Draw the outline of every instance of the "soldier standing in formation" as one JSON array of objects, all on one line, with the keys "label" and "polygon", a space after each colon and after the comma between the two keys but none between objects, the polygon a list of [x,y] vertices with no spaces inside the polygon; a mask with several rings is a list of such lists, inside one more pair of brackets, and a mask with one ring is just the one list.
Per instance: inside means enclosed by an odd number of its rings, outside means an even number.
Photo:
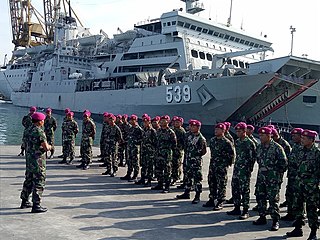
[{"label": "soldier standing in formation", "polygon": [[169,127],[170,117],[167,115],[160,117],[160,125],[161,129],[158,131],[157,138],[158,142],[157,142],[156,165],[156,175],[158,182],[157,186],[152,187],[152,190],[163,190],[163,193],[168,193],[169,191],[171,180],[172,161],[172,157],[173,149],[177,146],[177,141],[176,136],[173,130]]},{"label": "soldier standing in formation", "polygon": [[150,116],[146,116],[142,119],[143,121],[143,128],[144,130],[142,139],[141,152],[141,176],[140,180],[135,183],[139,185],[151,186],[151,183],[154,172],[154,162],[156,147],[157,141],[157,137],[156,130],[152,128],[151,123],[151,118]]},{"label": "soldier standing in formation", "polygon": [[272,139],[271,135],[272,133],[272,129],[267,127],[261,127],[258,131],[261,143],[257,149],[257,161],[259,165],[255,194],[258,205],[259,216],[260,216],[257,220],[252,223],[255,225],[263,225],[267,223],[266,214],[267,200],[269,200],[269,210],[273,221],[271,231],[277,231],[279,228],[279,221],[280,217],[279,210],[279,196],[281,177],[286,170],[287,166],[287,159],[284,151],[282,147]]},{"label": "soldier standing in formation", "polygon": [[193,120],[190,124],[190,130],[191,134],[188,134],[188,138],[185,141],[185,165],[186,183],[185,192],[181,195],[177,195],[177,199],[190,199],[190,193],[192,185],[193,185],[196,193],[192,203],[196,204],[200,202],[200,195],[202,191],[202,183],[201,183],[203,179],[202,174],[202,166],[203,162],[202,157],[207,153],[207,147],[206,140],[203,136],[200,131],[201,125],[201,121]]},{"label": "soldier standing in formation", "polygon": [[317,136],[317,132],[309,130],[304,130],[301,137],[302,150],[294,153],[298,155],[295,156],[297,163],[296,182],[297,184],[295,189],[294,196],[293,211],[296,218],[294,225],[295,229],[292,231],[287,233],[287,237],[299,237],[303,236],[302,226],[304,222],[303,221],[303,208],[304,202],[306,203],[306,207],[307,213],[308,223],[311,230],[308,240],[317,240],[317,230],[319,227],[317,209],[319,202],[319,195],[320,173],[320,150],[315,144],[315,139]]},{"label": "soldier standing in formation", "polygon": [[45,184],[46,174],[46,162],[45,153],[51,150],[51,146],[47,143],[45,134],[42,128],[43,128],[45,116],[43,113],[34,112],[31,116],[33,124],[29,127],[26,133],[26,165],[25,180],[23,184],[23,188],[20,197],[22,201],[20,208],[22,209],[31,207],[31,204],[28,199],[30,194],[32,193],[32,200],[33,204],[31,212],[34,213],[40,213],[48,211],[40,205]]},{"label": "soldier standing in formation", "polygon": [[[63,119],[63,122],[67,120],[67,114],[72,111],[69,109],[71,108],[67,108],[64,110],[65,116]],[[64,155],[63,154],[64,151],[63,146],[64,148],[63,141],[64,137],[63,134],[63,130],[62,133],[62,142],[61,140],[62,144],[62,154],[57,157],[59,158],[63,158]]]},{"label": "soldier standing in formation", "polygon": [[[139,125],[138,124],[138,118],[135,114],[130,116],[130,121],[131,127],[129,128],[128,137],[128,153],[127,166],[128,164],[127,174],[119,179],[124,180],[132,181],[136,180],[139,173],[139,155],[141,144],[142,139],[143,131]],[[133,173],[133,177],[131,177],[132,171]]]},{"label": "soldier standing in formation", "polygon": [[100,164],[99,167],[107,167],[108,162],[107,164],[106,151],[107,151],[106,146],[106,139],[109,127],[109,114],[108,112],[104,112],[103,117],[103,121],[101,133],[100,140],[100,154],[101,158],[99,161],[99,162],[103,162],[103,164]]},{"label": "soldier standing in formation", "polygon": [[186,131],[185,130],[182,126],[183,126],[183,119],[184,118],[175,116],[172,120],[173,122],[173,131],[175,132],[177,139],[177,147],[173,150],[172,167],[172,180],[171,185],[174,185],[178,180],[179,182],[181,178],[181,174],[182,160],[184,148],[185,136]]},{"label": "soldier standing in formation", "polygon": [[122,133],[122,140],[119,144],[118,154],[119,164],[120,167],[124,167],[126,165],[128,157],[128,147],[127,149],[128,143],[128,134],[130,127],[130,125],[127,120],[129,115],[125,114],[123,115],[122,116],[122,121],[119,127]]},{"label": "soldier standing in formation", "polygon": [[[74,113],[72,112],[68,112],[66,116],[66,118],[62,125],[62,135],[63,137],[62,141],[63,145],[62,150],[63,148],[63,160],[58,163],[64,164],[62,163],[69,163],[69,164],[74,160],[75,154],[75,143],[76,135],[79,131],[77,122],[73,119]],[[71,158],[69,162],[67,162],[67,158]]]},{"label": "soldier standing in formation", "polygon": [[[234,166],[231,187],[232,185],[232,196],[234,203],[234,210],[227,212],[228,215],[242,215],[238,219],[247,219],[249,216],[250,191],[250,182],[251,176],[256,158],[256,146],[252,141],[246,134],[247,127],[246,123],[240,122],[235,127],[238,138],[235,142],[236,156],[235,164]],[[242,202],[243,212],[241,213],[240,206]]]},{"label": "soldier standing in formation", "polygon": [[258,142],[254,136],[253,135],[255,129],[253,125],[247,125],[247,129],[246,132],[247,136],[251,139],[249,140],[252,140],[256,147],[258,146]]},{"label": "soldier standing in formation", "polygon": [[[234,160],[235,156],[235,150],[233,145],[231,141],[224,136],[226,129],[225,124],[220,123],[215,126],[215,137],[211,138],[209,145],[211,153],[208,178],[209,190],[210,191],[209,200],[202,206],[207,207],[214,207],[213,210],[218,211],[222,209],[223,207],[222,203],[225,201],[226,194],[227,178],[227,170],[232,164]],[[217,201],[215,205],[215,200]]]},{"label": "soldier standing in formation", "polygon": [[230,133],[229,131],[231,127],[232,124],[229,122],[225,122],[223,123],[226,127],[226,129],[224,135],[226,138],[232,142],[233,145],[234,143],[234,139]]},{"label": "soldier standing in formation", "polygon": [[[57,127],[57,123],[56,119],[52,116],[52,110],[51,108],[47,108],[46,111],[46,117],[44,123],[44,132],[45,132],[48,144],[51,145],[50,156],[47,158],[51,159],[53,157],[54,151],[54,132],[56,131]],[[47,152],[46,155],[47,157]]]},{"label": "soldier standing in formation", "polygon": [[32,120],[31,116],[35,111],[36,113],[36,107],[32,106],[31,108],[30,106],[29,113],[25,116],[24,116],[22,120],[22,124],[24,127],[24,131],[22,141],[20,154],[19,152],[18,156],[24,156],[25,146],[25,142],[26,140],[25,135],[27,131],[27,130],[31,125],[32,127]]}]

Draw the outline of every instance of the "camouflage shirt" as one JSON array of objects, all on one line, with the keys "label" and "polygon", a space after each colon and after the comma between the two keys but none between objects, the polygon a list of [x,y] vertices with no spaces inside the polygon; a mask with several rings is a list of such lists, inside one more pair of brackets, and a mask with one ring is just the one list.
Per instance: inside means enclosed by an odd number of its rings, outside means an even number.
[{"label": "camouflage shirt", "polygon": [[195,134],[190,132],[185,142],[186,146],[185,147],[185,154],[187,159],[187,163],[188,163],[188,159],[192,159],[196,158],[199,160],[201,160],[203,155],[207,152],[206,151],[207,145],[206,140],[202,134],[200,133]]},{"label": "camouflage shirt", "polygon": [[128,135],[128,144],[133,145],[140,145],[142,140],[143,132],[142,128],[138,125],[134,126],[132,126],[129,128]]},{"label": "camouflage shirt", "polygon": [[95,123],[90,119],[86,120],[88,121],[83,121],[82,130],[82,139],[89,139],[90,137],[93,138],[95,137],[96,129]]},{"label": "camouflage shirt", "polygon": [[119,127],[122,133],[123,141],[126,141],[124,142],[128,141],[128,136],[129,130],[131,126],[130,124],[126,122],[127,123],[121,123]]},{"label": "camouflage shirt", "polygon": [[162,150],[169,150],[167,149],[173,150],[177,145],[177,139],[175,133],[170,127],[163,129],[164,128],[159,129],[157,137],[157,147],[159,152]]},{"label": "camouflage shirt", "polygon": [[104,138],[107,144],[110,145],[117,145],[121,140],[122,142],[122,134],[120,128],[116,125],[112,126],[110,124],[105,134]]},{"label": "camouflage shirt", "polygon": [[173,130],[175,132],[177,140],[177,146],[178,150],[182,150],[184,149],[185,137],[186,132],[184,128],[183,127],[179,127],[179,128],[174,127]]},{"label": "camouflage shirt", "polygon": [[110,125],[106,122],[103,122],[102,127],[100,139],[100,143],[102,143],[106,140],[105,139],[107,136],[108,129]]},{"label": "camouflage shirt", "polygon": [[230,140],[233,145],[234,143],[234,139],[230,133],[231,132],[227,131],[225,133],[225,137],[229,140]]},{"label": "camouflage shirt", "polygon": [[55,118],[51,116],[51,117],[46,116],[44,123],[44,129],[46,136],[53,136],[55,131],[56,131],[57,126],[57,122]]},{"label": "camouflage shirt", "polygon": [[231,166],[235,158],[235,150],[233,145],[231,141],[224,136],[220,139],[216,137],[211,138],[209,144],[211,154],[210,163],[211,166],[220,166],[224,168],[225,167]]},{"label": "camouflage shirt", "polygon": [[72,119],[73,120],[68,120],[68,119],[64,121],[62,125],[62,131],[63,141],[74,141],[77,133],[78,133],[79,130],[78,125],[76,121]]},{"label": "camouflage shirt", "polygon": [[251,172],[253,171],[253,167],[256,160],[256,147],[252,140],[247,136],[242,140],[239,137],[235,142],[236,155],[235,166],[233,166],[239,170],[242,170],[246,172]]},{"label": "camouflage shirt", "polygon": [[249,140],[253,140],[252,141],[255,145],[256,149],[258,145],[259,144],[256,138],[252,135],[249,135],[251,136],[247,136],[251,139]]},{"label": "camouflage shirt", "polygon": [[282,139],[284,138],[280,136],[280,138],[274,141],[276,142],[281,146],[282,146],[284,150],[287,157],[289,157],[290,154],[292,149],[289,143],[284,139]]},{"label": "camouflage shirt", "polygon": [[288,157],[288,168],[287,177],[290,178],[295,178],[296,176],[297,171],[299,166],[298,160],[298,156],[300,152],[301,152],[303,148],[301,144],[299,143],[292,143],[292,150],[289,156]]},{"label": "camouflage shirt", "polygon": [[147,151],[155,150],[157,142],[157,134],[155,129],[151,127],[147,128],[146,127],[143,133],[142,145],[142,149],[146,150]]},{"label": "camouflage shirt", "polygon": [[24,116],[22,120],[22,124],[24,127],[26,129],[33,125],[32,122],[31,113],[27,114],[29,115]]}]

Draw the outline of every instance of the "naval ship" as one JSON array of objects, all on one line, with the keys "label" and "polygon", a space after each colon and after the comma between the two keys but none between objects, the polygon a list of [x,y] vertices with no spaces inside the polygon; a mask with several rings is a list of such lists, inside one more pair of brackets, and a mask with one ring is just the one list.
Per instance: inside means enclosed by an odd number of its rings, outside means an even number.
[{"label": "naval ship", "polygon": [[15,60],[8,64],[0,72],[0,92],[18,106],[27,106],[50,107],[56,110],[62,110],[68,107],[77,113],[87,109],[96,114],[101,114],[106,111],[118,114],[140,114],[147,113],[152,116],[165,114],[182,116],[186,119],[196,118],[202,121],[204,125],[210,125],[222,121],[244,121],[255,123],[267,118],[271,114],[285,105],[318,82],[320,75],[320,63],[313,60],[291,56],[273,59],[265,59],[266,51],[272,51],[271,44],[263,37],[252,36],[230,26],[199,17],[197,13],[204,11],[204,6],[197,0],[180,0],[185,2],[185,10],[177,9],[163,14],[158,18],[135,24],[133,29],[125,32],[120,30],[111,38],[101,30],[99,34],[93,35],[85,28],[79,27],[75,18],[69,13],[60,11],[54,26],[54,42],[49,44],[22,49],[16,49],[13,53]]}]

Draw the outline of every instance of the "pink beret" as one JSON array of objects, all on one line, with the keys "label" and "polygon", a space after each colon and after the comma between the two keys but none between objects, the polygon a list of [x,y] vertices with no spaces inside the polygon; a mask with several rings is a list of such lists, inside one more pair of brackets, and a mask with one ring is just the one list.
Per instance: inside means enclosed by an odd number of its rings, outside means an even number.
[{"label": "pink beret", "polygon": [[145,116],[145,118],[144,116],[142,120],[145,121],[151,121],[151,117],[149,116]]},{"label": "pink beret", "polygon": [[297,134],[301,135],[304,130],[301,128],[294,128],[291,132],[291,134]]},{"label": "pink beret", "polygon": [[64,112],[65,112],[66,115],[68,113],[71,112],[70,108],[66,108]]},{"label": "pink beret", "polygon": [[245,130],[247,128],[247,124],[243,122],[239,122],[235,127],[236,130],[240,130],[241,129]]},{"label": "pink beret", "polygon": [[178,120],[178,116],[174,116],[172,119],[172,121],[177,121]]},{"label": "pink beret", "polygon": [[229,130],[232,124],[229,122],[224,122],[225,127],[226,125],[226,130]]},{"label": "pink beret", "polygon": [[109,119],[116,120],[116,118],[111,112],[108,116]]},{"label": "pink beret", "polygon": [[120,118],[121,120],[122,116],[123,115],[118,114],[116,117],[116,118]]},{"label": "pink beret", "polygon": [[223,130],[226,130],[226,125],[223,123],[219,123],[215,125],[215,128],[219,128]]},{"label": "pink beret", "polygon": [[36,112],[32,114],[31,117],[33,120],[40,121],[44,120],[46,117],[43,113],[37,112]]},{"label": "pink beret", "polygon": [[73,117],[74,116],[74,112],[71,111],[67,113],[67,116],[72,116]]},{"label": "pink beret", "polygon": [[178,117],[177,121],[178,120],[179,121],[183,124],[184,123],[184,119],[182,117]]},{"label": "pink beret", "polygon": [[83,113],[83,117],[84,116],[90,117],[91,116],[91,112],[90,111],[86,111]]},{"label": "pink beret", "polygon": [[46,113],[48,113],[52,112],[52,109],[51,108],[47,108],[46,111]]},{"label": "pink beret", "polygon": [[157,116],[153,118],[152,121],[159,121],[161,119],[159,118],[161,117]]},{"label": "pink beret", "polygon": [[30,112],[34,112],[38,109],[34,106],[33,106],[32,107],[31,106],[29,110]]},{"label": "pink beret", "polygon": [[148,117],[148,114],[144,113],[142,116],[142,119]]},{"label": "pink beret", "polygon": [[200,127],[201,126],[201,122],[197,120],[193,120],[190,124],[191,126],[195,126]]},{"label": "pink beret", "polygon": [[103,115],[103,117],[107,117],[109,113],[108,112],[104,112]]},{"label": "pink beret", "polygon": [[132,114],[130,117],[130,120],[137,120],[138,119],[137,115]]},{"label": "pink beret", "polygon": [[252,125],[247,125],[247,129],[252,130],[254,130],[256,128]]},{"label": "pink beret", "polygon": [[272,133],[272,129],[268,127],[262,127],[258,129],[258,133],[265,134],[271,134]]},{"label": "pink beret", "polygon": [[266,127],[273,129],[275,129],[275,126],[271,124],[266,126]]},{"label": "pink beret", "polygon": [[163,119],[167,121],[170,121],[170,116],[166,115],[163,115],[163,117],[162,115],[160,119]]},{"label": "pink beret", "polygon": [[128,117],[128,115],[127,114],[123,114],[122,117],[122,119],[127,119]]},{"label": "pink beret", "polygon": [[276,128],[272,128],[272,135],[279,135],[279,134]]},{"label": "pink beret", "polygon": [[315,131],[309,130],[304,130],[302,133],[303,136],[306,136],[312,138],[317,138],[315,137],[319,134]]},{"label": "pink beret", "polygon": [[189,126],[194,120],[194,119],[190,119],[188,122]]}]

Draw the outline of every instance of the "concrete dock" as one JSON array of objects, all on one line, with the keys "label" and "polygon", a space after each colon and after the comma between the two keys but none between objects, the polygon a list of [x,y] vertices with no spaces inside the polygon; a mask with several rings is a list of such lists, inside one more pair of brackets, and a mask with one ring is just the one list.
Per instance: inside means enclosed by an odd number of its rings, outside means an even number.
[{"label": "concrete dock", "polygon": [[[72,165],[66,165],[56,164],[60,160],[56,158],[47,160],[47,180],[42,205],[48,208],[48,212],[40,214],[32,214],[29,209],[19,209],[20,203],[20,193],[24,179],[25,159],[17,156],[20,150],[20,146],[0,146],[0,239],[6,240],[39,239],[53,240],[72,239],[78,240],[105,239],[154,239],[179,239],[183,240],[198,239],[285,239],[285,233],[292,230],[291,222],[280,222],[280,230],[276,232],[269,231],[271,224],[270,216],[267,225],[261,226],[253,226],[252,221],[257,219],[257,212],[250,211],[251,218],[244,220],[238,220],[236,216],[227,216],[226,211],[232,210],[232,205],[227,205],[221,212],[216,212],[201,206],[208,198],[207,176],[209,160],[209,153],[204,158],[204,179],[203,184],[204,190],[201,196],[201,204],[193,205],[190,200],[176,200],[175,196],[183,192],[173,187],[171,193],[165,194],[118,179],[125,175],[126,169],[122,167],[115,178],[101,175],[105,170],[99,167],[98,158],[94,158],[90,169],[86,171],[80,170],[75,167],[77,158]],[[251,207],[255,206],[254,185],[256,180],[257,166],[255,166],[255,170],[252,175],[251,188]],[[227,194],[229,199],[231,193],[230,183],[233,169],[229,169],[229,174]],[[291,238],[294,239],[306,239],[311,231],[305,225],[304,230],[304,238]],[[284,199],[286,178],[281,191],[281,203]],[[55,155],[60,155],[61,147],[57,146]],[[99,149],[94,147],[94,157],[99,153]],[[281,209],[281,215],[285,215],[285,209]],[[77,155],[79,151],[77,146]]]}]

